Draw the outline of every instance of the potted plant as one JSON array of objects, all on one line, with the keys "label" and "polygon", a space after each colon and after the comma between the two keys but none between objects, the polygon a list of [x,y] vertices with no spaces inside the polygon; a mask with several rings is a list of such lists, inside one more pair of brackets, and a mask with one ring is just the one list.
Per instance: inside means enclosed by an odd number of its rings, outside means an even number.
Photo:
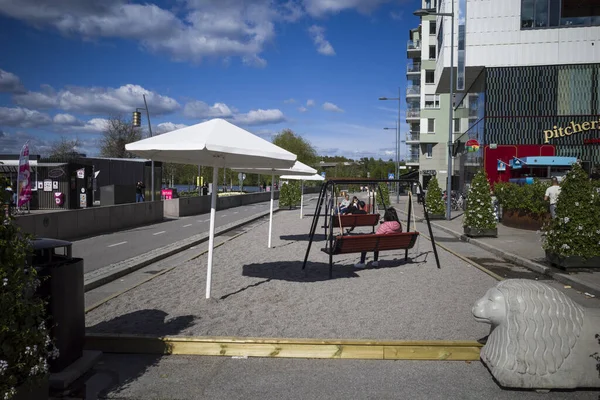
[{"label": "potted plant", "polygon": [[[0,219],[0,311],[0,372],[0,400],[20,399],[35,400],[48,399],[48,367],[47,360],[49,356],[56,356],[56,350],[50,340],[45,322],[45,303],[34,294],[40,283],[35,270],[28,263],[28,257],[31,251],[30,239],[27,235],[23,235],[7,214],[3,213]],[[5,194],[6,181],[0,181],[0,193]]]},{"label": "potted plant", "polygon": [[299,182],[296,180],[295,180],[282,184],[280,191],[279,200],[279,205],[282,207],[289,207],[291,209],[297,205],[299,205],[301,200],[301,194]]},{"label": "potted plant", "polygon": [[444,219],[446,210],[443,198],[442,197],[442,192],[437,179],[435,176],[428,182],[428,189],[426,195],[425,201],[429,215],[429,220]]},{"label": "potted plant", "polygon": [[556,207],[556,217],[543,229],[542,245],[546,253],[546,257],[549,262],[563,268],[581,268],[600,267],[600,189],[589,178],[587,174],[579,164],[574,164],[562,183]]},{"label": "potted plant", "polygon": [[468,200],[463,222],[464,232],[469,237],[497,237],[496,217],[492,200],[490,186],[485,172],[482,168],[474,177],[471,183],[467,198]]},{"label": "potted plant", "polygon": [[504,182],[497,182],[494,186],[494,192],[497,197],[502,208],[502,224],[514,228],[532,230],[539,230],[549,221],[550,217],[548,210],[548,204],[544,199],[545,192],[549,184],[545,182],[535,179],[533,184],[523,185],[518,185],[514,183]]}]

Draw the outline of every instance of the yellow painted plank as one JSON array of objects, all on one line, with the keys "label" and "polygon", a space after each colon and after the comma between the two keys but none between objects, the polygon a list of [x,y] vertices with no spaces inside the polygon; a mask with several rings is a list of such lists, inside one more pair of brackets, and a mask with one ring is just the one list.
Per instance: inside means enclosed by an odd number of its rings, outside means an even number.
[{"label": "yellow painted plank", "polygon": [[456,361],[472,361],[479,360],[480,356],[480,348],[476,347],[453,347],[449,346],[445,347],[417,346],[386,346],[384,349],[384,359],[397,360],[433,360]]}]

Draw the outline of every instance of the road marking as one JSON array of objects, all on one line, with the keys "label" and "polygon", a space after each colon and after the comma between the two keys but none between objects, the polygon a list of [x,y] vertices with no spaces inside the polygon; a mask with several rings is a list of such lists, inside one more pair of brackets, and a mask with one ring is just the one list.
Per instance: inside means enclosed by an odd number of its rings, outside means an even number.
[{"label": "road marking", "polygon": [[122,242],[121,242],[107,246],[108,247],[110,248],[111,247],[119,246],[120,245],[128,243],[126,242],[128,241],[124,241]]},{"label": "road marking", "polygon": [[159,235],[164,233],[167,231],[162,231],[158,232],[153,234],[154,235]]},{"label": "road marking", "polygon": [[187,225],[182,226],[184,227],[188,227],[193,225],[191,224],[187,224]]}]

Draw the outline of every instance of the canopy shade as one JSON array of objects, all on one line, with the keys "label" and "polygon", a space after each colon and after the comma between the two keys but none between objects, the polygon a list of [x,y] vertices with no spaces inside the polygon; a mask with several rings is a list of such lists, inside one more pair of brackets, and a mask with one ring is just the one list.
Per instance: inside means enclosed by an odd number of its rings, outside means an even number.
[{"label": "canopy shade", "polygon": [[292,168],[297,156],[225,120],[217,118],[205,122],[130,143],[125,146],[126,150],[139,156],[158,161],[221,167],[280,168]]},{"label": "canopy shade", "polygon": [[265,175],[279,175],[284,174],[298,176],[296,175],[306,176],[316,174],[316,170],[298,161],[297,160],[291,168],[280,168],[276,167],[266,168],[249,168],[243,167],[237,168],[233,168],[234,171],[238,172],[258,174]]},{"label": "canopy shade", "polygon": [[307,176],[291,175],[284,175],[280,176],[280,179],[285,180],[292,180],[313,181],[322,181],[326,180],[322,176],[318,174],[314,174],[314,175]]}]

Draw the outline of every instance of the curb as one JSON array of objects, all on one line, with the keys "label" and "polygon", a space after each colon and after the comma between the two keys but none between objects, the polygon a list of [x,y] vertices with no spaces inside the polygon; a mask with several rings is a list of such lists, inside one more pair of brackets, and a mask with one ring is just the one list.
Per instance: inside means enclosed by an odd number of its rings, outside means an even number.
[{"label": "curb", "polygon": [[[578,277],[572,276],[567,273],[559,272],[552,268],[511,253],[505,251],[491,245],[469,237],[446,227],[430,221],[432,226],[458,238],[462,241],[470,243],[514,264],[531,270],[538,273],[548,276],[561,283],[581,287],[584,291],[597,297],[600,297],[600,285],[596,285],[585,281]],[[423,222],[424,218],[416,218]]]},{"label": "curb", "polygon": [[[84,275],[84,292],[88,292],[147,266],[209,240],[209,233],[205,232],[157,249],[151,252],[112,264],[96,270]],[[270,211],[266,211],[226,225],[215,229],[215,237],[219,236],[223,234],[269,215]],[[279,208],[274,208],[273,213],[279,212]]]}]

